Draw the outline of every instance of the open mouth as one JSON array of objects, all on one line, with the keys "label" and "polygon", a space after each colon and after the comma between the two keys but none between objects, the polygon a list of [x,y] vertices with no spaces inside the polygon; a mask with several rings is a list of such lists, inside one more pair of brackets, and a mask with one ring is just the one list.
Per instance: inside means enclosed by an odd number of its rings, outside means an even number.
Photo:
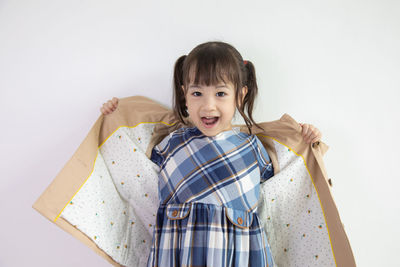
[{"label": "open mouth", "polygon": [[210,128],[214,126],[217,122],[219,119],[219,117],[201,117],[201,121],[202,121],[205,127]]}]

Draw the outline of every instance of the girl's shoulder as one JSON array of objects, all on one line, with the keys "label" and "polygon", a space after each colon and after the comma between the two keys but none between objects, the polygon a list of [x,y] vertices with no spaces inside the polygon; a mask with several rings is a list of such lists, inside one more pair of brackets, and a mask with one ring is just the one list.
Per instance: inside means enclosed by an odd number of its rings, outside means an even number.
[{"label": "girl's shoulder", "polygon": [[249,138],[255,142],[256,142],[258,146],[259,145],[263,146],[261,141],[258,137],[257,135],[253,134],[249,135],[251,134],[248,134]]},{"label": "girl's shoulder", "polygon": [[251,144],[253,145],[251,146],[257,150],[264,150],[265,148],[263,144],[260,139],[259,139],[257,135],[253,134],[243,133],[249,141],[250,145]]},{"label": "girl's shoulder", "polygon": [[198,129],[197,127],[187,127],[187,126],[175,130],[169,134],[169,138],[178,138],[184,136],[191,135],[195,135],[201,133]]},{"label": "girl's shoulder", "polygon": [[162,139],[158,146],[160,147],[164,147],[172,143],[176,145],[177,144],[187,139],[188,135],[192,135],[197,133],[197,128],[195,127],[182,127],[171,132]]}]

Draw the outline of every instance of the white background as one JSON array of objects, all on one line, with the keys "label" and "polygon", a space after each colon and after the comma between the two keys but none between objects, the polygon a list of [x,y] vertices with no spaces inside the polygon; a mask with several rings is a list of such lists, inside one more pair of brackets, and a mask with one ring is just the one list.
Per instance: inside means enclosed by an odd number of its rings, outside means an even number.
[{"label": "white background", "polygon": [[53,0],[31,1],[0,0],[0,168],[0,266],[110,266],[107,262],[84,245],[36,212],[31,206],[55,177],[76,150],[100,114],[101,104],[115,96],[120,98],[136,95],[145,95],[171,107],[173,66],[177,58],[203,42],[217,40],[230,43],[238,49],[244,58],[253,62],[256,68],[260,92],[255,109],[255,119],[260,122],[279,119],[286,112],[297,121],[313,124],[323,132],[322,141],[331,146],[324,158],[328,173],[333,182],[333,194],[358,266],[398,266],[400,229],[399,188],[399,168],[400,32],[400,2],[395,0],[275,1],[121,1],[87,0],[57,1]]}]

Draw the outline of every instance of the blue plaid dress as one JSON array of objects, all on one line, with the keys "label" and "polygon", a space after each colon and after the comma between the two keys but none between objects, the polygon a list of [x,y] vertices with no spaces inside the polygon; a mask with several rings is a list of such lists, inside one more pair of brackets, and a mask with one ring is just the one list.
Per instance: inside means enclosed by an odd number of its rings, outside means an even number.
[{"label": "blue plaid dress", "polygon": [[208,266],[213,267],[238,266],[273,266],[274,262],[265,232],[260,222],[257,212],[257,205],[259,197],[259,184],[273,176],[273,168],[266,150],[256,136],[240,132],[238,128],[222,132],[212,137],[205,136],[197,127],[185,127],[172,132],[153,148],[151,160],[160,167],[158,186],[158,191],[160,203],[156,217],[151,248],[147,266],[169,267],[184,266]]}]

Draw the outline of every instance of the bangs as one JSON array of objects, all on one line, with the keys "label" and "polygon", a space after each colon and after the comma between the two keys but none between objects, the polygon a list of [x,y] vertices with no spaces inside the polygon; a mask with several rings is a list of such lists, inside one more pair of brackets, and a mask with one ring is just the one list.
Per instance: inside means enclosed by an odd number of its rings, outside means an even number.
[{"label": "bangs", "polygon": [[188,88],[188,84],[203,85],[209,86],[212,85],[216,85],[223,82],[226,83],[231,83],[234,85],[235,91],[238,86],[239,77],[237,77],[238,72],[237,65],[233,58],[231,54],[224,51],[218,51],[218,49],[213,49],[208,51],[202,51],[195,55],[187,61],[183,69],[185,79],[184,82],[185,88]]}]

